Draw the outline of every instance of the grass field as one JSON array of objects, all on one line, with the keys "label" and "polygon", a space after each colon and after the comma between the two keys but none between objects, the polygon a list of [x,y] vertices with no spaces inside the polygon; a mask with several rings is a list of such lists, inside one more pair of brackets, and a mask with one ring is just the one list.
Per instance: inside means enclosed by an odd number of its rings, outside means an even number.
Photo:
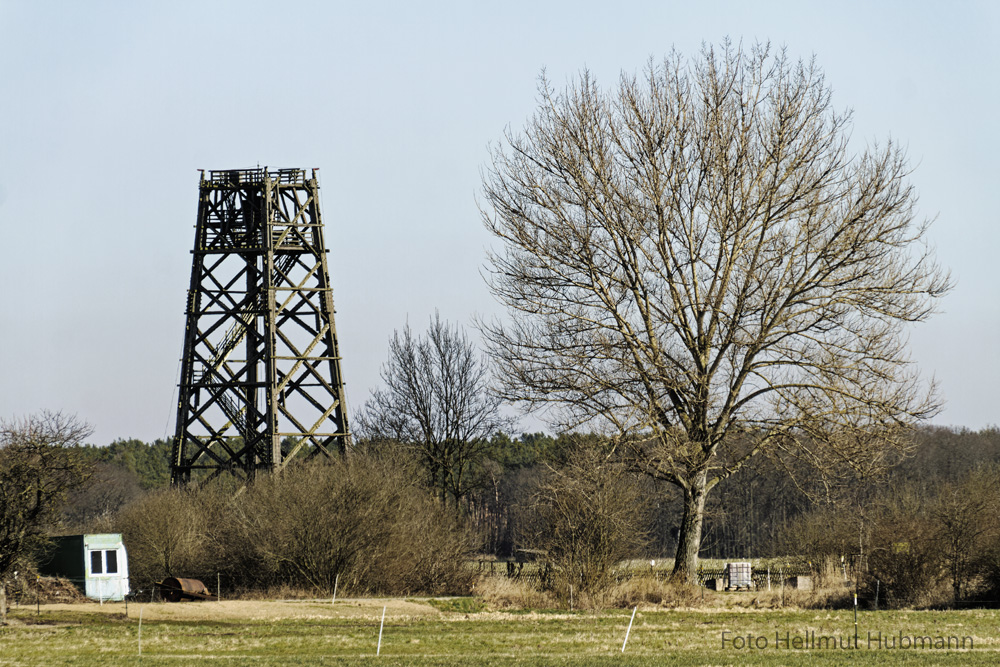
[{"label": "grass field", "polygon": [[[955,665],[1000,664],[1000,612],[994,610],[862,612],[859,616],[859,649],[840,647],[854,638],[853,612],[821,610],[638,610],[624,655],[621,650],[632,610],[593,612],[501,612],[485,610],[473,599],[425,600],[350,599],[331,602],[311,601],[264,602],[240,601],[138,604],[112,604],[42,605],[39,613],[32,607],[11,610],[11,625],[0,630],[0,665],[177,665],[200,660],[216,665],[380,664],[385,665],[533,665],[592,664],[641,665],[661,663],[680,665],[836,665],[849,661],[860,664]],[[966,649],[918,648],[913,637],[966,639]],[[380,656],[375,655],[383,604],[387,607]],[[898,648],[879,648],[877,632],[885,642],[892,635]],[[139,652],[139,610],[142,614],[140,659]],[[900,633],[912,646],[900,648]]]}]

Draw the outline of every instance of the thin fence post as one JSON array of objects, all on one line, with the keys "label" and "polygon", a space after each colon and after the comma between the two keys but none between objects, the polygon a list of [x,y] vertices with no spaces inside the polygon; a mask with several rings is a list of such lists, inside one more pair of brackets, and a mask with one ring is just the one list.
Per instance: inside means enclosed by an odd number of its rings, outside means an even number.
[{"label": "thin fence post", "polygon": [[138,629],[138,654],[141,658],[141,632],[142,622],[143,606],[140,606],[139,622]]},{"label": "thin fence post", "polygon": [[335,604],[336,597],[339,580],[339,572],[335,577],[335,585],[332,599],[331,606],[334,606]]},{"label": "thin fence post", "polygon": [[384,624],[384,620],[386,608],[385,605],[383,608],[382,619],[381,619],[379,635],[377,649],[377,656],[381,655],[380,654],[380,650],[382,639]]},{"label": "thin fence post", "polygon": [[624,653],[633,623],[637,608],[637,605],[633,610],[624,641],[622,647],[621,652]]},{"label": "thin fence post", "polygon": [[857,615],[858,611],[857,596],[857,592],[854,595],[854,634],[855,650],[858,646],[858,634]]}]

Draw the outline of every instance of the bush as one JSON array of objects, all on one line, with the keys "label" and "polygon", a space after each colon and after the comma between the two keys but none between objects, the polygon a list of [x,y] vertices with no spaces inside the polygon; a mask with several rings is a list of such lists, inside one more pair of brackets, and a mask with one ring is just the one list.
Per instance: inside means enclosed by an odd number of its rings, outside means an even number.
[{"label": "bush", "polygon": [[597,448],[581,448],[569,463],[558,469],[550,469],[541,481],[533,499],[534,522],[531,526],[531,542],[534,548],[544,553],[554,569],[550,584],[560,597],[567,597],[570,584],[579,592],[593,593],[611,585],[611,569],[620,562],[642,551],[646,543],[650,504],[636,476],[623,465],[610,460]]},{"label": "bush", "polygon": [[234,487],[232,480],[222,479],[192,491],[172,489],[147,495],[121,512],[114,522],[128,546],[134,586],[139,588],[165,576],[187,576],[211,580],[218,571],[235,588],[305,587],[328,595],[335,587],[357,593],[407,594],[411,593],[456,594],[470,591],[472,578],[464,563],[472,547],[454,517],[388,462],[357,455],[348,460],[294,465],[277,475],[263,476],[247,488]]},{"label": "bush", "polygon": [[995,467],[983,467],[972,470],[961,483],[943,482],[929,506],[941,552],[946,561],[953,597],[956,602],[978,592],[976,588],[985,573],[987,579],[985,588],[995,588],[990,572],[995,571],[993,553],[997,550],[1000,534],[995,518],[1000,510],[1000,471]]},{"label": "bush", "polygon": [[935,497],[920,488],[905,486],[891,490],[865,509],[864,518],[856,508],[842,509],[826,505],[802,516],[786,532],[786,550],[806,555],[820,565],[816,570],[817,586],[837,588],[839,582],[844,582],[843,558],[847,557],[847,577],[857,584],[860,597],[874,602],[877,594],[881,607],[925,607],[943,603],[948,597],[943,587],[947,554],[938,525],[934,519]]},{"label": "bush", "polygon": [[943,482],[930,491],[915,487],[904,488],[884,502],[879,510],[871,538],[867,594],[872,595],[876,586],[890,606],[940,606],[978,597],[992,598],[996,589],[997,555],[1000,551],[1000,534],[995,523],[1000,487],[1000,476],[995,468],[974,469],[958,482]]},{"label": "bush", "polygon": [[149,493],[128,505],[112,520],[113,530],[121,533],[128,552],[130,583],[134,591],[148,588],[155,582],[171,576],[186,577],[198,576],[207,570],[205,562],[210,553],[204,539],[204,522],[195,493],[174,488]]},{"label": "bush", "polygon": [[464,566],[470,545],[452,515],[398,473],[390,463],[357,456],[347,461],[297,466],[258,483],[249,490],[241,514],[246,550],[282,582],[300,581],[322,592],[331,592],[339,576],[340,584],[355,592],[388,593],[423,592],[437,594],[468,591],[472,581]]}]

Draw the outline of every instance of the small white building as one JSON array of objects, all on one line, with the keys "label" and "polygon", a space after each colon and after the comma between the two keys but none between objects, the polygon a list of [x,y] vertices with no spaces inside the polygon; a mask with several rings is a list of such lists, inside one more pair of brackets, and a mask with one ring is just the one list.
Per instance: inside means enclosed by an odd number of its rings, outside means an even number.
[{"label": "small white building", "polygon": [[120,534],[91,534],[53,537],[54,547],[47,562],[39,563],[40,574],[65,577],[73,583],[89,598],[104,601],[121,601],[130,592],[127,554]]}]

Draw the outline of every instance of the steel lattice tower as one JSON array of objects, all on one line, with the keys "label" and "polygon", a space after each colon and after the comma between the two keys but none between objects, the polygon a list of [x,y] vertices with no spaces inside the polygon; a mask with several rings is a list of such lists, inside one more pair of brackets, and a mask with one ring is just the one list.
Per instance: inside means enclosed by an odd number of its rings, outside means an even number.
[{"label": "steel lattice tower", "polygon": [[310,178],[301,170],[262,168],[203,172],[201,178],[175,436],[171,464],[173,483],[185,483],[193,478],[214,477],[227,470],[249,480],[259,471],[279,470],[292,458],[343,454],[349,435],[343,385],[315,171]]}]

